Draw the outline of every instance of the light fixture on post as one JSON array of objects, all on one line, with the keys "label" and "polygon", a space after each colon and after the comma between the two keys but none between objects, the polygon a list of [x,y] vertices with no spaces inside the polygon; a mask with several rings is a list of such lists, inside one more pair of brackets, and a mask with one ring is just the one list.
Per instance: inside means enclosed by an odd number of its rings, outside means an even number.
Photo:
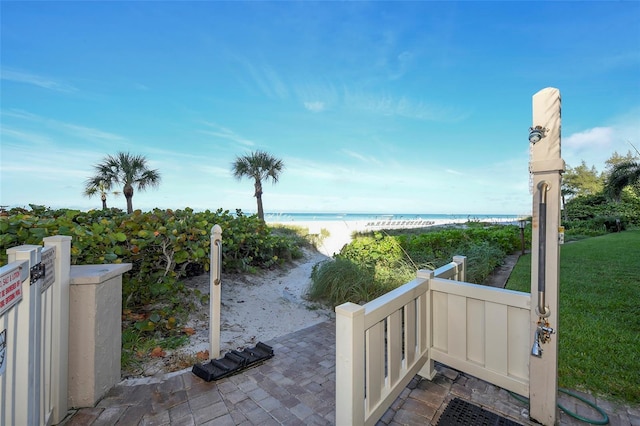
[{"label": "light fixture on post", "polygon": [[527,221],[526,219],[520,219],[519,221],[519,225],[521,241],[521,252],[523,256],[525,253],[525,237],[524,232],[526,227]]},{"label": "light fixture on post", "polygon": [[543,138],[546,136],[547,129],[541,126],[537,126],[533,127],[530,127],[529,132],[529,141],[534,144],[538,142]]}]

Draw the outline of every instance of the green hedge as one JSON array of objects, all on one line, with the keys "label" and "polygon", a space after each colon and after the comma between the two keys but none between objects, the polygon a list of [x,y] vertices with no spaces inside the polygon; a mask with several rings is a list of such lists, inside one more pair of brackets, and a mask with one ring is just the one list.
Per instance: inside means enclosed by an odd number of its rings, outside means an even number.
[{"label": "green hedge", "polygon": [[[470,223],[463,227],[456,227],[415,230],[405,230],[383,231],[357,234],[352,242],[343,248],[335,257],[335,261],[325,262],[314,269],[312,276],[313,281],[311,294],[314,299],[327,301],[335,306],[348,301],[355,303],[367,302],[413,279],[417,269],[439,267],[451,261],[454,255],[467,255],[467,282],[483,283],[494,268],[502,264],[506,255],[521,250],[520,228],[509,225],[488,226],[484,224]],[[530,227],[525,231],[526,247],[530,246],[531,232]]]},{"label": "green hedge", "polygon": [[53,210],[32,204],[31,209],[13,209],[0,218],[0,263],[5,264],[7,260],[6,249],[23,244],[41,244],[44,237],[55,235],[67,235],[72,237],[71,250],[71,261],[72,265],[111,263],[132,263],[133,267],[123,278],[123,298],[125,306],[151,303],[162,297],[178,298],[183,286],[178,281],[184,277],[198,274],[209,270],[210,233],[213,224],[220,224],[223,232],[223,271],[228,272],[252,271],[260,268],[270,268],[303,255],[293,239],[283,235],[272,233],[270,228],[255,216],[246,216],[238,209],[235,215],[221,209],[215,211],[195,212],[189,208],[182,210],[165,210],[155,209],[149,212],[134,211],[130,216],[118,209],[82,211],[66,209]]}]

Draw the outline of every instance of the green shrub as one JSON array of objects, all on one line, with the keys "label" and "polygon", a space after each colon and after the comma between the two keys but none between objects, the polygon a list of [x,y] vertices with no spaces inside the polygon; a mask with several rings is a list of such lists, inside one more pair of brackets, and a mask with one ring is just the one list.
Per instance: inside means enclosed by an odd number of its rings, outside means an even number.
[{"label": "green shrub", "polygon": [[374,267],[366,267],[346,258],[338,257],[332,260],[328,260],[315,265],[312,271],[312,285],[308,296],[313,300],[320,300],[334,306],[347,302],[362,304],[382,295],[404,283],[404,279],[410,280],[416,275],[412,268],[405,268],[405,278],[402,278],[402,274],[389,274],[389,269],[382,269],[378,270]]},{"label": "green shrub", "polygon": [[289,235],[274,233],[265,223],[254,216],[246,216],[238,209],[235,215],[221,209],[216,211],[194,212],[190,207],[183,210],[157,209],[144,213],[138,210],[129,215],[117,209],[82,211],[66,209],[53,210],[32,204],[30,210],[20,208],[10,210],[8,216],[0,218],[0,263],[7,262],[6,248],[22,244],[41,244],[44,237],[55,235],[67,235],[72,237],[71,248],[71,264],[132,263],[132,270],[123,277],[123,299],[125,307],[152,304],[160,299],[172,303],[178,303],[184,289],[180,282],[181,278],[209,271],[211,227],[216,223],[222,227],[223,253],[222,269],[226,272],[238,272],[278,266],[288,260],[301,257],[300,240]]},{"label": "green shrub", "polygon": [[208,271],[210,267],[211,229],[215,223],[222,227],[223,255],[222,269],[226,272],[238,272],[279,266],[286,261],[302,257],[301,247],[308,244],[296,235],[281,231],[273,232],[265,223],[254,216],[246,216],[238,209],[234,215],[222,210],[195,213],[192,209],[176,210],[155,210],[143,213],[139,209],[129,215],[118,209],[82,211],[66,209],[53,210],[31,204],[31,210],[17,208],[0,217],[0,264],[7,263],[6,249],[23,244],[41,244],[44,237],[55,235],[71,236],[71,261],[72,265],[112,263],[132,263],[132,269],[123,276],[123,340],[122,363],[125,370],[132,368],[155,347],[170,349],[185,343],[188,339],[180,325],[193,307],[182,279]]},{"label": "green shrub", "polygon": [[503,264],[505,253],[497,246],[489,241],[482,241],[475,243],[465,245],[457,248],[455,252],[464,254],[467,258],[466,282],[482,284],[495,268]]},{"label": "green shrub", "polygon": [[634,226],[640,226],[640,199],[629,192],[623,192],[620,202],[611,201],[601,193],[599,194],[584,196],[580,196],[573,198],[566,203],[563,218],[563,224],[571,232],[578,230],[579,232],[592,231],[598,235],[608,232],[612,232],[618,229],[614,226],[607,226],[607,222],[613,225],[618,218],[625,227]]},{"label": "green shrub", "polygon": [[[520,229],[513,226],[487,226],[483,224],[470,227],[457,227],[417,230],[360,233],[335,256],[335,261],[323,263],[312,275],[312,289],[311,296],[316,300],[327,300],[335,306],[348,301],[355,303],[367,302],[413,279],[418,269],[438,267],[450,262],[454,255],[467,255],[467,280],[471,282],[482,283],[493,270],[502,263],[506,254],[521,250]],[[530,226],[526,233],[526,239],[530,241]]]}]

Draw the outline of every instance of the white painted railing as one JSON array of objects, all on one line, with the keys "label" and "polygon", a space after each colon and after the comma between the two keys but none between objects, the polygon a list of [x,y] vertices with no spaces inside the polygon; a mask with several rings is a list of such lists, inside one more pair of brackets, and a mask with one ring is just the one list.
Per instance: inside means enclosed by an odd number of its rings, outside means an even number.
[{"label": "white painted railing", "polygon": [[434,362],[437,361],[524,396],[529,396],[529,337],[530,294],[473,284],[465,283],[466,258],[457,255],[452,262],[434,271],[419,270],[416,279],[362,306],[348,303],[336,307],[336,424],[341,425],[374,425],[416,374],[431,379],[435,375]]},{"label": "white painted railing", "polygon": [[430,279],[436,277],[464,280],[466,259],[458,255],[454,261],[434,271],[419,271],[416,279],[362,306],[348,303],[336,307],[336,424],[341,425],[368,425],[375,424],[412,378],[426,365],[432,365],[429,355],[430,343],[429,293]]},{"label": "white painted railing", "polygon": [[[45,247],[25,245],[7,249],[9,264],[0,268],[0,305],[0,425],[49,425],[58,423],[67,415],[68,321],[70,237],[57,236],[44,239]],[[30,268],[38,264],[45,265],[44,271]],[[41,272],[45,273],[40,277],[36,276]]]}]

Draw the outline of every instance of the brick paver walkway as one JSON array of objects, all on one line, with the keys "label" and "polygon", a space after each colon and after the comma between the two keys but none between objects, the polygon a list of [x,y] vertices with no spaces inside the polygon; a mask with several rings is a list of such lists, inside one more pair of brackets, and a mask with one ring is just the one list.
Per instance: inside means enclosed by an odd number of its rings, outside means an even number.
[{"label": "brick paver walkway", "polygon": [[[216,382],[205,382],[189,371],[168,375],[161,381],[122,383],[113,388],[94,408],[83,408],[73,413],[63,422],[63,426],[92,425],[247,425],[335,425],[335,322],[328,321],[265,343],[274,347],[275,356],[263,364]],[[416,376],[379,421],[378,425],[422,425],[435,424],[451,399],[458,397],[525,425],[534,424],[527,420],[526,405],[512,397],[504,390],[472,377],[440,366],[433,382]],[[640,426],[640,407],[623,407],[584,395],[607,411],[612,425]],[[561,394],[559,403],[585,417],[597,419],[597,413]],[[585,425],[561,412],[560,425]]]}]

